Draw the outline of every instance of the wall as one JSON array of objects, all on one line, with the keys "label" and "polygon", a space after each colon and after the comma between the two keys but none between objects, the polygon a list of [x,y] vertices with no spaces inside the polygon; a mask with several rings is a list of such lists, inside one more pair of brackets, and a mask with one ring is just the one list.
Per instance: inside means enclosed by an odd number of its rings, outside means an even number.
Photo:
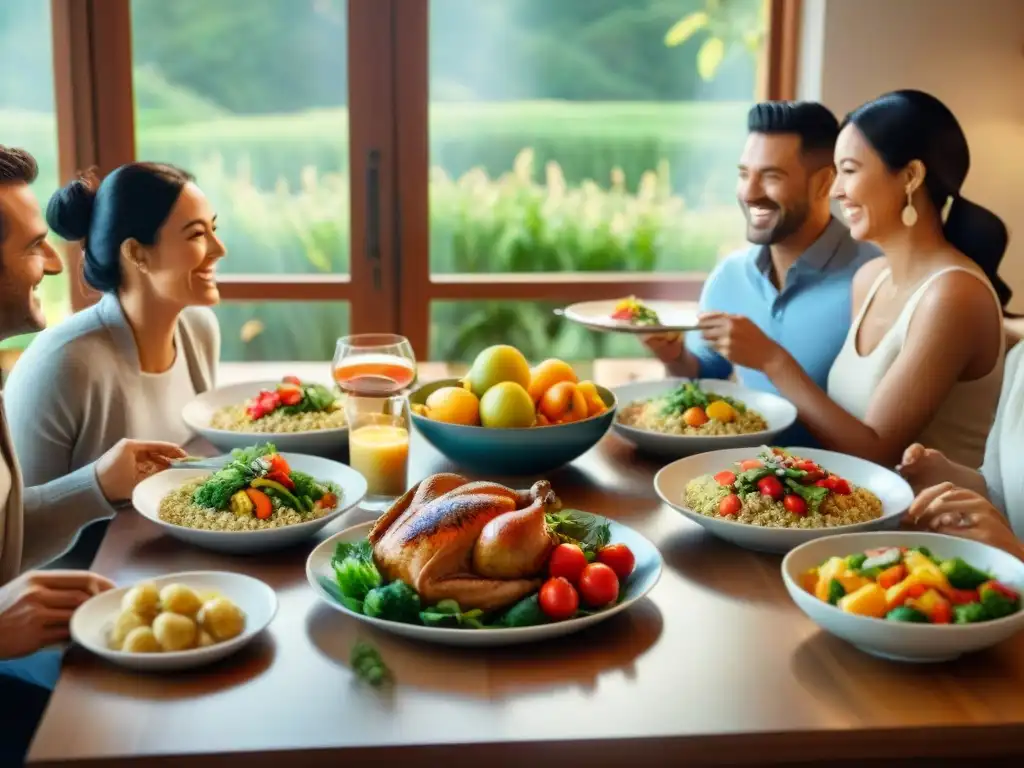
[{"label": "wall", "polygon": [[909,87],[929,91],[944,101],[961,121],[971,146],[972,164],[963,192],[967,197],[997,212],[1010,229],[1010,242],[1001,273],[1016,291],[1010,309],[1024,314],[1024,0],[803,0],[799,98],[820,100],[840,115],[885,91]]}]

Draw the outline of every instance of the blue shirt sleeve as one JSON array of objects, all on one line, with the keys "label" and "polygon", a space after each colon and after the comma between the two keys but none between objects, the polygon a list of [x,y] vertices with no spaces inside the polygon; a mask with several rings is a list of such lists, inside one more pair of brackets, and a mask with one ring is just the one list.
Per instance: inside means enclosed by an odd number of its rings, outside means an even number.
[{"label": "blue shirt sleeve", "polygon": [[[699,378],[716,379],[728,379],[733,371],[733,366],[729,361],[714,350],[704,339],[700,332],[693,331],[685,334],[685,341],[687,349],[695,356],[699,363],[698,374]],[[698,304],[700,312],[710,311],[722,307],[717,298],[724,262],[713,270],[704,284]]]}]

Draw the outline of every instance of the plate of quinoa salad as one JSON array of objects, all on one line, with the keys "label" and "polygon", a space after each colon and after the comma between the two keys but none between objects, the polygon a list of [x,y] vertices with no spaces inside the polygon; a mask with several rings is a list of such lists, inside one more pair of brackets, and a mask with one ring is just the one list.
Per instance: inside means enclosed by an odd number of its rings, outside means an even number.
[{"label": "plate of quinoa salad", "polygon": [[238,554],[259,552],[289,546],[307,538],[362,501],[367,491],[367,482],[359,472],[346,465],[320,457],[278,452],[273,444],[267,443],[233,451],[220,468],[213,472],[201,469],[169,469],[148,478],[136,487],[132,501],[138,511],[177,538],[208,549]]},{"label": "plate of quinoa salad", "polygon": [[816,449],[763,447],[759,450],[737,449],[710,452],[678,460],[660,470],[655,478],[655,488],[662,500],[711,533],[746,548],[766,552],[783,553],[810,540],[835,533],[895,528],[913,500],[912,488],[895,472],[857,457]]},{"label": "plate of quinoa salad", "polygon": [[337,456],[347,445],[347,425],[344,407],[345,395],[335,388],[289,376],[279,381],[260,381],[223,387],[203,393],[187,404],[182,413],[183,419],[190,428],[222,451],[242,449],[259,440],[272,442],[282,450],[324,456]]},{"label": "plate of quinoa salad", "polygon": [[750,389],[727,380],[668,378],[662,380],[635,382],[612,389],[620,406],[613,423],[613,431],[643,451],[661,456],[676,458],[702,452],[734,447],[755,447],[769,442],[795,422],[797,415],[796,408],[786,400],[774,394]]}]

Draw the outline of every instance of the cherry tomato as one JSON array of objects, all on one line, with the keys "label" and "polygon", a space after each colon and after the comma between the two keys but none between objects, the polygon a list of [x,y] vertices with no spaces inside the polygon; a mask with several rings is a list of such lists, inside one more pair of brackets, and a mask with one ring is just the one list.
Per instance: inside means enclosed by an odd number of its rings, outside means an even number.
[{"label": "cherry tomato", "polygon": [[795,515],[802,516],[806,515],[807,511],[807,506],[805,500],[797,494],[789,494],[784,497],[783,502],[784,508],[789,512]]},{"label": "cherry tomato", "polygon": [[758,483],[758,488],[761,494],[769,497],[775,500],[781,500],[784,494],[784,489],[782,484],[776,476],[771,475],[761,479]]},{"label": "cherry tomato", "polygon": [[554,578],[562,577],[573,584],[577,583],[588,562],[584,553],[578,545],[569,543],[562,543],[553,550],[548,562],[549,577]]},{"label": "cherry tomato", "polygon": [[736,475],[732,472],[727,470],[718,473],[714,477],[715,481],[720,485],[730,487],[736,482]]},{"label": "cherry tomato", "polygon": [[278,390],[278,394],[281,404],[287,406],[297,405],[302,399],[302,391],[299,387],[283,386]]},{"label": "cherry tomato", "polygon": [[929,617],[932,623],[939,624],[949,624],[952,620],[952,607],[949,602],[943,601],[935,605]]},{"label": "cherry tomato", "polygon": [[730,494],[722,499],[719,504],[719,512],[720,516],[729,516],[738,514],[742,507],[742,502],[736,494]]},{"label": "cherry tomato", "polygon": [[741,471],[748,471],[754,469],[760,469],[763,465],[761,461],[756,459],[748,459],[740,462],[740,467]]},{"label": "cherry tomato", "polygon": [[271,454],[267,459],[270,466],[269,472],[282,473],[286,475],[290,475],[290,467],[286,459],[279,454]]},{"label": "cherry tomato", "polygon": [[595,562],[587,565],[580,578],[579,589],[584,602],[592,607],[602,607],[615,601],[619,593],[619,580],[612,568],[602,562]]},{"label": "cherry tomato", "polygon": [[334,493],[328,492],[323,495],[316,503],[317,506],[323,509],[333,509],[337,504],[337,497]]},{"label": "cherry tomato", "polygon": [[597,561],[609,566],[613,570],[620,581],[628,578],[635,566],[635,557],[629,548],[625,544],[617,543],[602,548],[597,554]]},{"label": "cherry tomato", "polygon": [[818,470],[817,466],[814,461],[808,460],[801,460],[795,463],[794,468],[800,470],[807,472],[813,472]]},{"label": "cherry tomato", "polygon": [[815,482],[816,486],[825,488],[829,490],[833,490],[837,479],[835,476],[827,476]]},{"label": "cherry tomato", "polygon": [[540,608],[545,615],[556,621],[570,618],[576,613],[579,603],[579,596],[571,584],[564,577],[550,578],[542,586],[538,594]]},{"label": "cherry tomato", "polygon": [[849,482],[845,479],[836,477],[834,478],[831,490],[838,495],[850,495],[852,492]]},{"label": "cherry tomato", "polygon": [[282,379],[283,383],[287,384],[291,384],[297,386],[301,386],[301,382],[299,378],[294,376],[287,376]]}]

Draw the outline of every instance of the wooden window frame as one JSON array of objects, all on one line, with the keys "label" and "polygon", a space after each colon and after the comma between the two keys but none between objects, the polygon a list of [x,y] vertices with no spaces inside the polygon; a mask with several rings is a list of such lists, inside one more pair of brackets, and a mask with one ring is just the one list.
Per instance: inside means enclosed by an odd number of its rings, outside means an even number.
[{"label": "wooden window frame", "polygon": [[[415,350],[428,350],[431,302],[439,300],[547,300],[567,302],[606,298],[613,286],[614,293],[696,300],[706,275],[695,273],[555,273],[431,274],[429,259],[429,141],[428,0],[349,0],[349,132],[351,181],[351,271],[349,275],[220,275],[221,298],[228,301],[350,301],[352,332],[387,331],[406,334]],[[130,0],[51,0],[61,176],[64,183],[85,168],[96,165],[103,174],[135,157],[131,43]],[[796,95],[801,0],[769,0],[769,25],[763,93],[770,99],[794,99]],[[96,297],[81,282],[81,253],[75,248],[68,248],[73,310],[89,305]]]}]

